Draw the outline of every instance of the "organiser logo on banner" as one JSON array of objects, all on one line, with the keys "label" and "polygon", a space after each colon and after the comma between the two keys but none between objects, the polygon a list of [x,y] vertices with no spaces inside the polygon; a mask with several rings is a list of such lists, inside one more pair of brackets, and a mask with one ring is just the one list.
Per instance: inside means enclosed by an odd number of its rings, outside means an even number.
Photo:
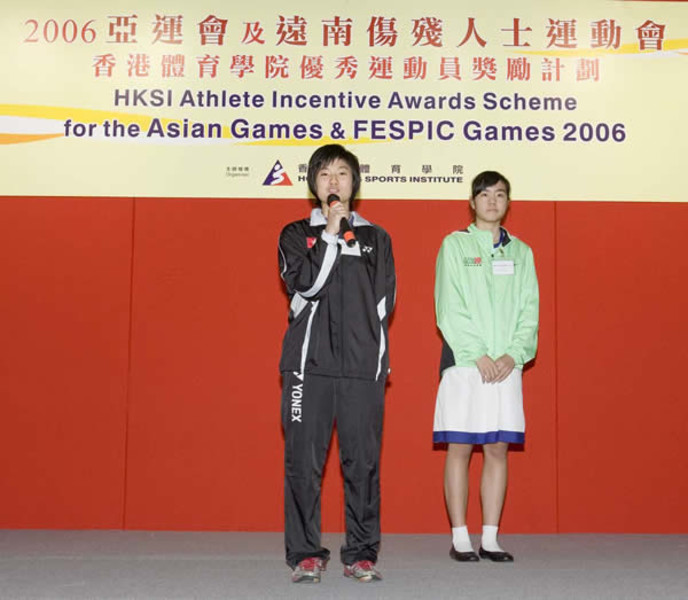
[{"label": "organiser logo on banner", "polygon": [[292,183],[286,171],[278,159],[274,165],[263,183],[264,186],[291,186]]}]

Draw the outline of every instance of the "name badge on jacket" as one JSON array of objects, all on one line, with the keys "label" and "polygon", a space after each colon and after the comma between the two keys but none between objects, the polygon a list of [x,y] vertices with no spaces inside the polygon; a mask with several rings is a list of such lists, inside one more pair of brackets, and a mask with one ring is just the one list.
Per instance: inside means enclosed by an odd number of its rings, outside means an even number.
[{"label": "name badge on jacket", "polygon": [[503,260],[493,260],[492,265],[493,275],[514,275],[514,260]]}]

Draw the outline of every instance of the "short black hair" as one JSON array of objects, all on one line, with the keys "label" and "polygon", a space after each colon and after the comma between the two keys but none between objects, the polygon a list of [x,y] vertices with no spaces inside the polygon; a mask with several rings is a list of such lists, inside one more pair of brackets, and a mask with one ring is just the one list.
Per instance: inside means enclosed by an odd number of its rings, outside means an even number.
[{"label": "short black hair", "polygon": [[473,199],[484,190],[487,188],[495,185],[501,181],[506,186],[507,199],[510,199],[510,194],[511,188],[509,180],[497,171],[483,171],[474,178],[472,182],[471,199]]},{"label": "short black hair", "polygon": [[352,195],[349,205],[353,210],[353,202],[360,188],[361,179],[359,162],[357,157],[351,152],[347,150],[340,144],[329,144],[320,147],[314,152],[309,161],[307,173],[307,181],[309,189],[315,198],[315,205],[319,207],[319,200],[316,193],[316,178],[321,169],[338,159],[342,160],[350,167],[352,174]]}]

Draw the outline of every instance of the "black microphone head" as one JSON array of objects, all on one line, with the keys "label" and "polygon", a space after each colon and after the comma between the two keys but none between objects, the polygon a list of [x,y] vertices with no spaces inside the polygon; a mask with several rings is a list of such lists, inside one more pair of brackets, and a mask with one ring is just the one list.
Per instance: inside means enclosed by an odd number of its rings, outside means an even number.
[{"label": "black microphone head", "polygon": [[334,194],[330,194],[327,199],[327,204],[328,206],[336,202],[340,202],[340,199],[338,195]]}]

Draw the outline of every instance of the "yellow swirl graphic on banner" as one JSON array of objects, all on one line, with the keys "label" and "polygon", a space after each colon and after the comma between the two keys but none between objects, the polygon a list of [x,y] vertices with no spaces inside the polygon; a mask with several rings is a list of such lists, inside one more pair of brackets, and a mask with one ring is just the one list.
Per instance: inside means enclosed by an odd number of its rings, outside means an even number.
[{"label": "yellow swirl graphic on banner", "polygon": [[684,55],[688,53],[688,38],[671,40],[664,40],[662,50],[652,49],[640,50],[637,42],[633,43],[620,45],[619,48],[605,48],[583,49],[576,48],[566,49],[527,50],[519,49],[516,53],[538,56],[569,57],[589,57],[615,55],[635,55],[642,56],[652,54],[659,54],[664,56],[675,53]]},{"label": "yellow swirl graphic on banner", "polygon": [[[116,119],[124,125],[137,124],[143,129],[148,128],[156,117],[147,115],[79,108],[47,106],[38,105],[0,104],[0,117],[14,117],[40,119],[47,121],[64,121],[68,119],[85,122],[101,120],[109,120]],[[18,133],[0,133],[0,144],[12,144],[33,142],[60,137],[64,137],[64,133]],[[182,123],[183,119],[159,118],[158,121],[164,126],[170,123]],[[231,139],[232,136],[227,126],[222,126],[222,139]]]}]

